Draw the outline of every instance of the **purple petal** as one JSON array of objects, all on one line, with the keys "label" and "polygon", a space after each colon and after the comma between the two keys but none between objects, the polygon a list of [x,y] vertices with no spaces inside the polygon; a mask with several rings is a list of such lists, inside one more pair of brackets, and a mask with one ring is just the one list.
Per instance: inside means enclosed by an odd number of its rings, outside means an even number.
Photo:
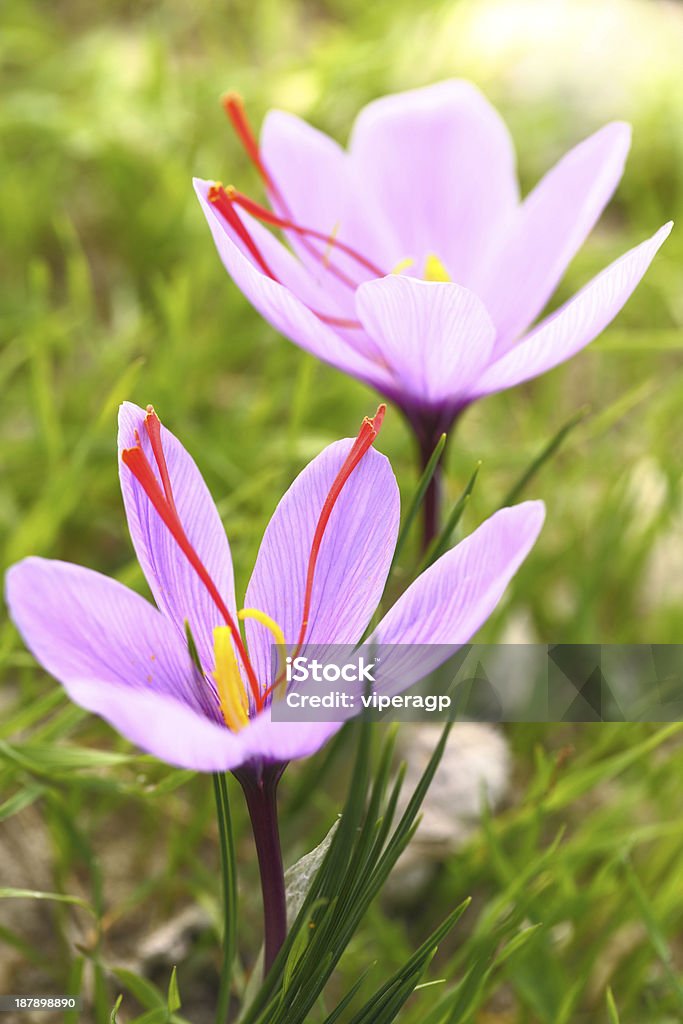
[{"label": "purple petal", "polygon": [[[295,259],[281,246],[277,253],[278,264],[270,269],[282,272],[286,263],[288,282],[292,284],[293,290],[267,276],[254,266],[231,237],[223,221],[206,197],[210,183],[195,179],[195,188],[223,264],[237,286],[262,316],[275,328],[308,352],[380,389],[392,380],[373,353],[363,355],[372,345],[358,329],[338,330],[326,325],[305,303],[312,300],[314,284],[303,265],[296,265]],[[267,242],[265,230],[258,235],[259,243],[270,246],[266,254],[270,257],[275,257],[274,238]],[[319,288],[323,300],[314,308],[324,314],[336,312],[325,304],[324,290]]]},{"label": "purple petal", "polygon": [[[336,291],[331,297],[326,288],[329,282],[327,273],[319,275],[324,280],[319,280],[278,238],[273,231],[241,208],[238,216],[261,256],[279,284],[296,296],[307,306],[335,316],[353,315],[353,297],[348,288]],[[222,232],[248,262],[260,273],[264,273],[262,267],[256,266],[254,254],[208,199],[208,183],[195,180],[195,188],[205,213],[211,212],[211,216],[219,225]]]},{"label": "purple petal", "polygon": [[36,659],[62,683],[73,702],[101,716],[131,742],[167,763],[198,771],[231,770],[255,758],[280,762],[314,753],[339,726],[335,723],[285,724],[270,721],[270,709],[252,720],[246,728],[234,735],[222,723],[207,681],[198,675],[173,625],[144,599],[116,581],[85,568],[57,561],[29,558],[12,567],[6,575],[6,598],[13,620]]},{"label": "purple petal", "polygon": [[[483,523],[477,530],[444,555],[418,577],[385,616],[366,643],[409,645],[382,656],[382,665],[377,677],[383,687],[397,692],[410,686],[440,664],[461,645],[467,642],[486,621],[497,605],[510,581],[536,541],[544,521],[545,511],[542,501],[531,501],[500,510]],[[422,645],[436,645],[431,659]]]},{"label": "purple petal", "polygon": [[341,726],[342,722],[273,722],[271,718],[271,708],[269,705],[264,711],[251,719],[249,725],[238,734],[242,742],[246,760],[262,760],[273,763],[282,763],[309,756],[318,751]]},{"label": "purple petal", "polygon": [[209,694],[202,691],[203,683],[193,665],[185,645],[171,623],[146,600],[121,584],[97,572],[69,563],[30,557],[12,567],[6,575],[6,596],[11,615],[26,644],[39,662],[70,691],[73,681],[90,681],[104,689],[110,685],[173,697],[198,712],[207,713],[211,706]]},{"label": "purple petal", "polygon": [[[354,169],[346,152],[332,139],[292,114],[273,109],[265,118],[261,135],[261,152],[264,162],[286,203],[286,210],[278,210],[291,215],[299,225],[319,231],[351,246],[365,258],[385,267],[385,272],[389,272],[395,263],[394,252],[387,242],[392,230],[375,206],[371,204],[361,182],[356,180]],[[340,249],[316,243],[317,248],[331,259],[353,280],[359,283],[371,275],[359,262],[344,256]],[[312,259],[304,246],[298,244],[296,236],[290,233],[288,239],[314,275],[320,276],[320,263]],[[327,287],[334,286],[335,278],[327,273],[324,278]]]},{"label": "purple petal", "polygon": [[383,98],[371,103],[360,114],[353,129],[350,150],[357,178],[362,181],[388,224],[394,225],[396,263],[409,256],[416,261],[415,276],[422,276],[425,257],[433,253],[443,261],[453,279],[467,286],[486,248],[487,239],[516,206],[518,192],[514,169],[514,152],[506,126],[498,114],[478,90],[468,82],[455,80]]},{"label": "purple petal", "polygon": [[592,229],[620,180],[630,144],[630,127],[624,123],[611,123],[582,142],[562,158],[529,195],[512,219],[504,241],[498,248],[482,280],[475,287],[487,306],[498,331],[497,353],[502,355],[526,327],[535,320],[554,291],[567,266]]},{"label": "purple petal", "polygon": [[656,253],[671,231],[672,223],[661,228],[654,236],[629,251],[611,264],[557,311],[541,323],[505,355],[490,366],[477,385],[474,397],[498,391],[530,379],[562,363],[596,338],[622,308],[644,275]]},{"label": "purple petal", "polygon": [[72,680],[66,689],[74,702],[105,719],[122,735],[141,749],[172,765],[196,771],[208,772],[233,770],[251,761],[281,763],[308,756],[318,750],[339,727],[338,723],[275,723],[270,720],[270,709],[255,718],[243,729],[235,734],[172,697],[116,684],[105,684],[88,680]]},{"label": "purple petal", "polygon": [[[321,546],[313,586],[307,643],[324,644],[354,643],[361,637],[380,599],[394,551],[399,523],[399,492],[388,459],[373,449],[368,451],[346,483],[333,510]],[[272,617],[282,628],[288,645],[297,643],[302,616],[307,568],[315,529],[328,492],[353,443],[349,439],[331,444],[301,472],[278,505],[265,532],[245,599],[245,607],[255,607]],[[272,637],[263,627],[250,619],[246,625],[250,655],[261,683],[270,682]]]},{"label": "purple petal", "polygon": [[[120,480],[129,528],[136,553],[158,606],[175,624],[184,640],[185,620],[189,621],[202,663],[208,672],[213,668],[213,627],[225,623],[206,589],[128,467],[120,460]],[[235,612],[234,578],[229,544],[217,508],[193,459],[174,435],[162,426],[162,443],[177,509],[186,534],[231,612]],[[152,467],[156,470],[156,464],[144,425],[145,411],[130,403],[124,403],[120,408],[118,450],[135,446],[138,437]]]},{"label": "purple petal", "polygon": [[234,735],[224,726],[198,713],[174,698],[151,691],[147,692],[118,684],[106,684],[90,679],[74,679],[65,687],[71,699],[80,706],[104,719],[129,741],[144,751],[167,763],[190,770],[207,772],[231,770],[244,764],[250,756],[245,750],[243,731]]},{"label": "purple petal", "polygon": [[[340,208],[346,188],[348,173],[346,153],[333,139],[292,114],[272,109],[264,120],[260,142],[263,161],[296,220],[302,225],[329,233],[337,228]],[[315,188],[310,187],[315,180]]]},{"label": "purple petal", "polygon": [[420,281],[414,278],[392,275],[363,285],[357,291],[357,313],[366,330],[375,341],[399,381],[404,394],[422,403],[436,405],[457,400],[479,376],[489,361],[495,334],[494,328],[485,308],[477,296],[457,284]]}]

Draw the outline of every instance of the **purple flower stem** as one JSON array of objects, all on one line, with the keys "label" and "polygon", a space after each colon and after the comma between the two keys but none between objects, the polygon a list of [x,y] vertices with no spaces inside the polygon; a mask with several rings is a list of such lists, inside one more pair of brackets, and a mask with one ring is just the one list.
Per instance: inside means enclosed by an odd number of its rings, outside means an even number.
[{"label": "purple flower stem", "polygon": [[284,874],[279,833],[277,805],[277,788],[284,766],[268,766],[258,774],[239,772],[237,776],[243,789],[252,826],[260,872],[263,904],[265,946],[264,967],[264,977],[267,975],[285,939],[287,932],[287,921]]},{"label": "purple flower stem", "polygon": [[[441,458],[435,469],[424,496],[422,514],[422,551],[425,552],[439,532],[441,525],[441,507],[443,483],[442,479],[443,469],[443,461]],[[420,446],[420,465],[423,472],[435,446],[431,445]]]},{"label": "purple flower stem", "polygon": [[[422,509],[422,536],[421,547],[423,553],[427,551],[435,537],[439,536],[442,526],[443,476],[447,446],[447,443],[435,468],[424,495]],[[424,473],[443,431],[440,424],[433,429],[417,431],[420,471]]]}]

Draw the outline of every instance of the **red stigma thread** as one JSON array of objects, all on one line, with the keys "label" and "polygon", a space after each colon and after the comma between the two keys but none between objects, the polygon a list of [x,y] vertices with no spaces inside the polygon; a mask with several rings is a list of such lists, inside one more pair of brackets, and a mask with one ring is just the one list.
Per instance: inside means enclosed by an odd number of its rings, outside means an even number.
[{"label": "red stigma thread", "polygon": [[143,449],[136,431],[136,446],[122,450],[121,460],[133,474],[180,549],[200,579],[230,630],[236,647],[245,666],[251,691],[258,711],[262,710],[264,699],[260,692],[259,684],[249,659],[240,634],[232,616],[209,573],[189,540],[180,520],[173,496],[161,438],[161,424],[152,406],[148,406],[144,422],[145,429],[150,441],[162,484],[160,485]]},{"label": "red stigma thread", "polygon": [[[336,249],[352,258],[376,277],[384,277],[384,272],[368,259],[348,245],[332,235],[300,225],[288,218],[282,217],[229,186],[227,191],[233,203],[240,206],[253,216],[262,221],[285,230],[291,230],[302,236],[309,236],[323,242],[332,249]],[[358,286],[336,268],[330,265],[329,269],[337,272],[352,288]]]},{"label": "red stigma thread", "polygon": [[210,187],[207,198],[227,222],[247,248],[263,272],[273,280],[277,279],[236,211],[232,200],[221,184],[215,184]]},{"label": "red stigma thread", "polygon": [[[386,404],[380,404],[374,417],[365,417],[355,441],[331,486],[323,505],[314,533],[308,562],[301,624],[296,646],[295,658],[304,643],[308,629],[316,567],[324,535],[333,509],[345,485],[363,457],[374,443],[382,424],[386,410]],[[268,697],[281,681],[281,676],[264,692],[264,700]]]},{"label": "red stigma thread", "polygon": [[[233,189],[228,189],[231,201],[237,203],[258,219],[277,227],[297,233],[305,249],[341,282],[354,291],[359,285],[329,260],[328,254],[322,252],[308,240],[312,238],[325,243],[330,252],[335,249],[345,254],[375,277],[385,277],[385,272],[350,246],[337,240],[334,235],[307,228],[295,222],[290,207],[264,163],[256,136],[248,120],[242,99],[237,93],[229,92],[222,97],[222,105],[245,152],[263,182],[268,193],[284,213],[281,217]],[[338,320],[317,314],[319,318],[336,326],[360,326],[357,322]]]},{"label": "red stigma thread", "polygon": [[355,442],[337,475],[324,502],[314,534],[308,565],[301,626],[297,645],[302,646],[308,628],[313,585],[317,562],[324,534],[334,507],[344,486],[359,463],[374,442],[381,427],[387,407],[382,402],[373,418],[365,417]]},{"label": "red stigma thread", "polygon": [[147,405],[144,425],[149,438],[156,463],[159,471],[165,497],[178,522],[179,517],[175,503],[161,438],[161,423],[152,406]]},{"label": "red stigma thread", "polygon": [[242,145],[248,157],[254,166],[268,190],[286,210],[286,205],[276,185],[262,160],[259,144],[248,120],[241,96],[234,92],[228,92],[221,99],[222,106],[230,121],[236,134]]},{"label": "red stigma thread", "polygon": [[[217,209],[246,247],[257,264],[266,276],[277,283],[281,283],[269,266],[251,235],[235,209],[234,190],[226,190],[221,184],[214,184],[209,189],[207,196],[209,202]],[[318,311],[308,307],[313,314],[324,323],[336,327],[359,330],[362,326],[359,321],[330,315]]]}]

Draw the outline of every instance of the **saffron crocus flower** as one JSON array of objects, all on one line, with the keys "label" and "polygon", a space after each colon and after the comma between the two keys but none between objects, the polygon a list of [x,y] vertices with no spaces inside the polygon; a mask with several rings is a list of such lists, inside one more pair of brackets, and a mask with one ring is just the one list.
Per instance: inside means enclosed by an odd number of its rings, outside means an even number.
[{"label": "saffron crocus flower", "polygon": [[[416,433],[424,465],[442,432],[449,430],[459,413],[474,400],[528,380],[562,363],[592,341],[623,307],[670,230],[670,224],[616,260],[559,309],[534,326],[570,262],[599,217],[619,181],[630,142],[630,128],[624,123],[608,124],[567,153],[520,203],[512,141],[503,120],[477,89],[465,80],[447,82],[373,101],[357,117],[347,150],[303,121],[282,111],[270,111],[257,142],[236,96],[225,97],[225,108],[266,189],[267,207],[230,188],[196,179],[195,187],[219,253],[229,274],[259,312],[276,328],[301,347],[377,389],[401,408]],[[290,246],[283,245],[267,227],[281,230]]]},{"label": "saffron crocus flower", "polygon": [[[30,557],[9,569],[5,592],[11,616],[36,659],[61,682],[74,702],[102,716],[140,748],[173,765],[209,772],[281,762],[310,755],[324,743],[336,723],[278,723],[270,720],[267,692],[270,686],[272,643],[354,644],[361,638],[382,596],[396,541],[399,518],[399,491],[388,460],[372,447],[382,414],[365,421],[357,438],[332,443],[304,469],[280,501],[266,529],[244,600],[245,609],[238,613],[229,544],[217,509],[194,461],[175,436],[160,424],[155,412],[126,403],[121,407],[118,438],[121,486],[131,538],[157,607],[121,584],[97,572],[65,562]],[[416,579],[376,629],[382,643],[464,643],[484,623],[537,537],[543,518],[542,502],[528,502],[498,512]],[[244,619],[246,642],[241,638],[237,620]]]},{"label": "saffron crocus flower", "polygon": [[[133,545],[158,607],[114,580],[77,565],[31,557],[9,569],[5,589],[11,616],[36,659],[60,681],[74,702],[102,716],[133,743],[171,764],[201,771],[233,770],[243,785],[253,822],[269,909],[266,931],[266,962],[271,962],[284,934],[284,902],[275,819],[274,789],[285,762],[316,752],[339,723],[274,723],[270,713],[272,643],[354,644],[360,640],[382,596],[396,542],[399,517],[399,491],[388,460],[372,447],[384,410],[364,422],[357,438],[333,443],[303,470],[279,503],[264,534],[241,612],[237,612],[230,549],[218,512],[193,459],[153,412],[125,403],[119,419],[119,455],[122,492]],[[375,635],[383,643],[465,643],[490,614],[538,535],[544,515],[542,503],[530,502],[500,511],[420,576],[381,621]],[[238,620],[244,620],[246,639],[240,634]]]}]

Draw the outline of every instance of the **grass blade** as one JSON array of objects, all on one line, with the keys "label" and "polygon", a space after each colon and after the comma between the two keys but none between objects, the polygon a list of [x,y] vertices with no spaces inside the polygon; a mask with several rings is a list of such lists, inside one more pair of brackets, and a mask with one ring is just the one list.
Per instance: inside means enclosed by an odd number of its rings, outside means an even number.
[{"label": "grass blade", "polygon": [[437,535],[427,551],[418,572],[420,573],[439,558],[450,546],[452,535],[462,516],[468,503],[482,464],[480,460],[476,465],[472,474],[462,493],[456,501],[441,532]]},{"label": "grass blade", "polygon": [[499,507],[505,507],[514,504],[546,462],[557,452],[566,438],[577,425],[585,419],[589,411],[587,407],[583,407],[568,420],[551,439],[538,455],[527,468],[508,492]]},{"label": "grass blade", "polygon": [[430,483],[436,471],[447,441],[447,436],[444,432],[440,437],[425,467],[409,505],[399,534],[392,563],[392,568],[396,565],[405,542],[419,511]]},{"label": "grass blade", "polygon": [[236,857],[226,775],[222,773],[215,773],[213,777],[219,834],[224,926],[223,937],[223,950],[219,989],[216,1007],[216,1024],[225,1024],[228,1012],[233,969],[237,942],[237,912],[238,906]]}]

